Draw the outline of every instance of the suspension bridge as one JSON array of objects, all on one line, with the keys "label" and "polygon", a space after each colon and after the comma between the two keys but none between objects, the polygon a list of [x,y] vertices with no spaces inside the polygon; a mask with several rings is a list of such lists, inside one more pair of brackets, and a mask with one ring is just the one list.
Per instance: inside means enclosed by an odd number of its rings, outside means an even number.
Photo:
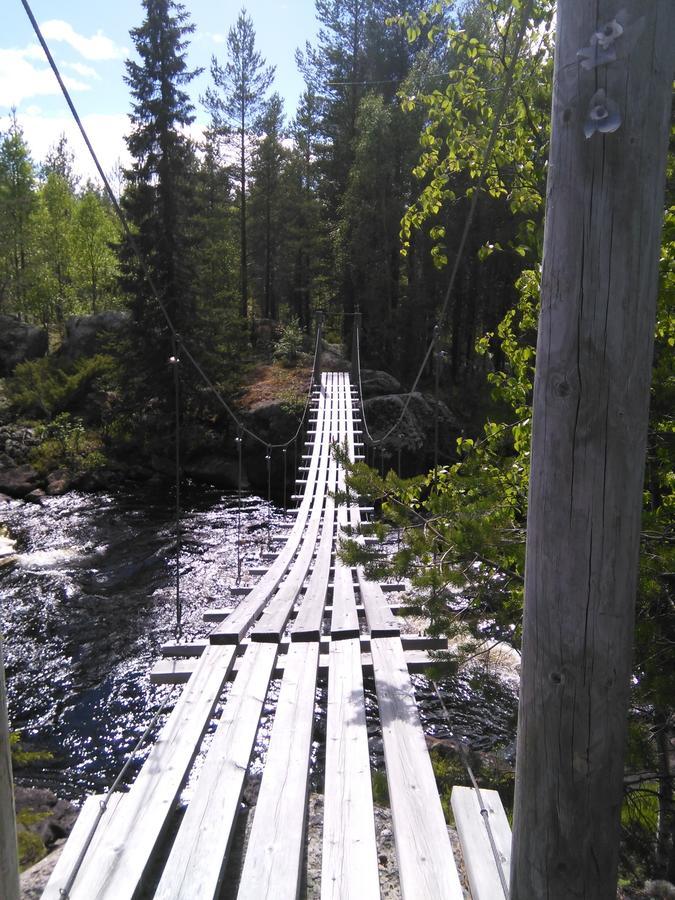
[{"label": "suspension bridge", "polygon": [[[401,633],[401,619],[388,601],[388,587],[366,580],[363,568],[344,565],[336,551],[340,535],[356,532],[366,510],[346,493],[344,470],[333,450],[339,443],[352,461],[362,457],[362,423],[359,393],[346,373],[326,372],[316,380],[310,396],[307,445],[298,476],[304,490],[284,543],[256,584],[242,589],[237,607],[208,612],[214,628],[202,642],[169,644],[151,674],[154,682],[186,685],[129,790],[88,797],[42,897],[46,900],[123,900],[142,896],[163,900],[199,900],[219,897],[223,889],[240,900],[291,900],[301,895],[317,684],[327,683],[324,799],[320,896],[336,900],[380,898],[380,887],[363,674],[374,679],[402,898],[458,900],[464,896],[409,674],[427,667],[439,639]],[[473,900],[493,900],[503,895],[504,874],[509,868],[510,830],[496,792],[455,787],[452,802]],[[233,877],[227,864],[256,738],[273,679],[281,679],[254,817],[241,866]],[[193,781],[186,810],[177,811],[187,779]],[[203,759],[197,773],[191,774],[197,754]]]}]

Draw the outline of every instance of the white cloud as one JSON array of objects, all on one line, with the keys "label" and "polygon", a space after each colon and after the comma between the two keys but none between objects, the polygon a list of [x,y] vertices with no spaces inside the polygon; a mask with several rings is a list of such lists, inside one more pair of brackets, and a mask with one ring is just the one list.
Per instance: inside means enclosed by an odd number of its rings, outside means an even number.
[{"label": "white cloud", "polygon": [[127,50],[123,47],[117,45],[100,30],[94,35],[90,37],[86,37],[77,33],[69,23],[62,20],[50,20],[41,24],[42,33],[47,40],[62,41],[68,44],[87,60],[111,60],[123,58],[128,55]]},{"label": "white cloud", "polygon": [[[65,134],[71,149],[75,156],[75,169],[80,178],[100,181],[96,168],[73,118],[66,115],[49,116],[28,110],[19,113],[18,120],[35,162],[41,162],[50,148]],[[110,177],[119,159],[125,165],[130,164],[124,137],[129,130],[129,122],[126,114],[90,114],[82,116],[83,124],[93,147],[106,174]],[[0,120],[0,131],[6,131],[10,120],[3,116]]]},{"label": "white cloud", "polygon": [[[51,70],[46,66],[36,66],[30,61],[33,57],[32,46],[23,50],[17,49],[0,49],[0,107],[9,107],[20,104],[22,100],[37,96],[59,94],[60,88]],[[74,92],[90,90],[88,84],[66,75],[62,77],[68,89]]]},{"label": "white cloud", "polygon": [[63,68],[67,68],[75,72],[84,78],[87,78],[95,80],[100,80],[101,77],[95,69],[85,64],[76,62],[67,62],[62,64]]}]

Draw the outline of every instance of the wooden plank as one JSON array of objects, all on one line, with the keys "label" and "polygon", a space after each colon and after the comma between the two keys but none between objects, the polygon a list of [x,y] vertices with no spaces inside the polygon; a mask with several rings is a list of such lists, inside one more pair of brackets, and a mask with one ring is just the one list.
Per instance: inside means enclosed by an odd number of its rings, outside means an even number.
[{"label": "wooden plank", "polygon": [[463,896],[439,796],[400,640],[396,637],[371,639],[371,647],[382,732],[388,785],[403,900],[462,900]]},{"label": "wooden plank", "polygon": [[195,673],[188,683],[151,750],[147,759],[118,812],[108,823],[102,822],[103,831],[95,853],[88,853],[71,894],[71,900],[126,900],[134,895],[146,870],[171,813],[235,657],[235,648],[209,646],[197,662]]},{"label": "wooden plank", "polygon": [[[74,826],[62,851],[41,896],[41,900],[64,900],[61,892],[67,884],[82,851],[96,822],[100,810],[101,804],[105,799],[105,794],[88,796],[84,802]],[[125,796],[123,793],[117,792],[112,795],[108,801],[106,810],[101,819],[101,826],[108,822],[113,816],[118,805]],[[89,845],[89,852],[95,854],[103,828],[98,827]]]},{"label": "wooden plank", "polygon": [[[451,795],[451,803],[473,900],[492,900],[505,896],[501,880],[488,835],[477,792],[472,788],[454,785]],[[496,791],[481,788],[480,792],[494,839],[499,859],[499,863],[507,885],[510,876],[511,830],[499,796]]]},{"label": "wooden plank", "polygon": [[299,892],[300,878],[304,849],[304,836],[318,657],[319,651],[317,642],[293,643],[287,655],[287,666],[281,688],[265,767],[237,897],[241,900],[296,900]]},{"label": "wooden plank", "polygon": [[303,496],[294,525],[289,534],[286,544],[268,570],[248,596],[228,617],[226,621],[210,634],[211,643],[235,643],[239,641],[263,608],[278,586],[289,567],[301,541],[313,502],[313,489],[317,476],[322,452],[321,437],[324,427],[328,427],[326,419],[327,403],[327,379],[325,374],[322,378],[320,405],[320,415],[321,423],[316,441],[314,442],[307,489]]},{"label": "wooden plank", "polygon": [[[322,529],[317,555],[317,559],[309,581],[305,595],[291,630],[291,640],[296,641],[316,640],[320,637],[330,573],[330,564],[334,540],[335,503],[333,496],[326,496]],[[333,492],[336,486],[337,466],[335,459],[331,457],[327,483],[327,492]]]},{"label": "wooden plank", "polygon": [[[209,646],[209,642],[205,640],[182,643],[168,643],[161,646],[161,656],[172,658],[197,657]],[[417,649],[447,649],[448,643],[447,637],[437,636],[430,636],[421,634],[407,633],[401,636],[401,640],[404,650]],[[328,653],[331,640],[327,635],[316,639],[320,641],[321,653]],[[370,636],[361,634],[360,640],[361,650],[368,653],[370,649]],[[288,639],[283,639],[279,644],[279,652],[283,654],[288,651],[289,643]],[[239,645],[239,649],[243,650],[251,642],[245,638]]]},{"label": "wooden plank", "polygon": [[[182,684],[187,682],[196,669],[198,660],[194,659],[172,659],[157,661],[150,673],[150,682],[160,684]],[[424,649],[407,649],[405,653],[405,663],[410,673],[422,673],[439,662]],[[372,675],[373,671],[372,654],[363,648],[361,659],[362,668],[365,675]],[[276,659],[274,668],[273,677],[277,678],[282,676],[286,666],[286,654],[282,653]],[[328,657],[322,642],[318,668],[323,672],[328,670]],[[243,657],[239,656],[235,661],[229,677],[234,678],[241,668]]]},{"label": "wooden plank", "polygon": [[[360,627],[351,572],[351,568],[345,566],[336,555],[333,594],[333,606],[331,618],[331,636],[335,639],[344,639],[356,637],[360,634]],[[340,384],[340,418],[339,441],[341,445],[349,442],[345,379],[342,377]],[[345,503],[340,503],[337,509],[338,539],[349,523],[349,510]],[[344,492],[346,487],[344,467],[338,466],[338,491]]]},{"label": "wooden plank", "polygon": [[177,834],[155,895],[155,900],[209,900],[217,896],[233,831],[245,777],[276,655],[276,646],[269,644],[256,644],[250,646],[243,658],[241,671],[235,680],[207,755],[191,801]]},{"label": "wooden plank", "polygon": [[331,643],[327,709],[323,844],[321,887],[321,900],[374,900],[380,896],[368,743],[359,640],[348,639]]},{"label": "wooden plank", "polygon": [[[326,385],[329,392],[326,403],[326,416],[331,418],[328,431],[324,433],[323,445],[316,482],[316,494],[300,551],[285,580],[269,603],[264,613],[254,627],[251,635],[254,640],[267,641],[279,641],[304,581],[313,558],[317,538],[322,519],[326,483],[329,470],[330,442],[337,430],[338,413],[333,384],[332,373],[327,373]],[[321,561],[330,564],[330,555]]]}]

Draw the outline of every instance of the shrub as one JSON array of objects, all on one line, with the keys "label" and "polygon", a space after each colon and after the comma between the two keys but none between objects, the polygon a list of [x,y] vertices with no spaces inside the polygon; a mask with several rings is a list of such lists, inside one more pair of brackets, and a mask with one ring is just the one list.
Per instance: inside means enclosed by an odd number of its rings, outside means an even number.
[{"label": "shrub", "polygon": [[12,405],[18,412],[50,418],[74,407],[97,379],[110,378],[113,370],[113,359],[107,355],[100,354],[71,362],[50,357],[22,363],[17,366],[13,375],[6,383],[7,394]]},{"label": "shrub", "polygon": [[297,364],[299,355],[302,350],[303,340],[303,334],[297,319],[292,319],[282,326],[280,338],[274,343],[273,358],[289,366],[293,366]]}]

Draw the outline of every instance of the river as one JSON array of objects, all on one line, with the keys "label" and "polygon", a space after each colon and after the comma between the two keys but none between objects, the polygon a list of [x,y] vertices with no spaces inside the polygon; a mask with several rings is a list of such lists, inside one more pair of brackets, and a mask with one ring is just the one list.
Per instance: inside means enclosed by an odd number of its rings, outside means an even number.
[{"label": "river", "polygon": [[[18,783],[52,789],[58,796],[80,801],[86,793],[106,790],[171,688],[151,686],[148,675],[163,643],[176,637],[175,518],[172,494],[143,489],[95,494],[71,493],[35,504],[14,501],[0,504],[0,519],[16,543],[17,561],[0,569],[1,625],[3,632],[11,725],[28,749],[50,752],[51,758],[17,770]],[[205,608],[237,605],[229,590],[237,575],[237,496],[201,487],[184,492],[181,557],[182,637],[189,640],[208,633],[202,615]],[[493,678],[468,674],[443,684],[444,699],[452,719],[454,736],[466,737],[474,748],[484,750],[513,740],[516,701],[512,691]],[[274,524],[283,519],[283,511],[252,495],[243,499],[240,520],[242,571],[259,564]],[[415,677],[426,732],[443,736],[448,726],[424,678]],[[376,725],[371,728],[371,747],[375,764],[381,752]],[[263,721],[256,753],[264,753],[266,727]],[[371,714],[376,705],[373,690],[368,686],[367,699]],[[320,772],[322,753],[317,739],[315,759]],[[318,690],[318,709],[325,703],[325,691]],[[319,715],[316,738],[324,725]]]}]

